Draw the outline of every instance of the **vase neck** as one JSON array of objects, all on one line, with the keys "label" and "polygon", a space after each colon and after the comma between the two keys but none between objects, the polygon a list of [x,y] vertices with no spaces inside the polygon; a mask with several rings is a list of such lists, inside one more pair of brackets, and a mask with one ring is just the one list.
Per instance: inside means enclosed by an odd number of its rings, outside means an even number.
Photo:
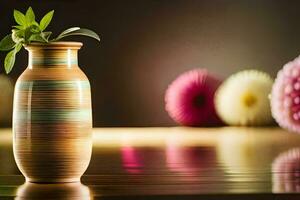
[{"label": "vase neck", "polygon": [[32,43],[28,45],[25,45],[25,49],[27,49],[29,53],[29,63],[28,67],[31,69],[36,68],[67,68],[78,67],[78,63],[77,58],[78,51],[81,47],[83,43],[77,42],[51,42],[49,43]]},{"label": "vase neck", "polygon": [[63,68],[68,68],[77,67],[78,65],[77,57],[78,51],[77,49],[32,49],[27,51],[29,51],[29,60],[28,67],[32,69],[35,68],[54,68],[58,67]]}]

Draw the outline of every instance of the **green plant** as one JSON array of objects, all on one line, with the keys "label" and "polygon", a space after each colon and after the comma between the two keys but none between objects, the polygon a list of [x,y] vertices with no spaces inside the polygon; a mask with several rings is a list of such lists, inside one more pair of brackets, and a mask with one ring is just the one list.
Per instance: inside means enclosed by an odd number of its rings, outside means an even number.
[{"label": "green plant", "polygon": [[33,42],[47,43],[52,42],[58,41],[66,37],[76,35],[81,35],[88,36],[100,41],[99,36],[94,32],[88,29],[77,27],[72,27],[67,29],[61,33],[55,38],[51,39],[52,32],[45,30],[50,23],[54,14],[54,10],[49,12],[41,19],[39,23],[36,21],[35,16],[33,9],[30,6],[27,10],[25,15],[18,10],[14,10],[13,15],[17,25],[13,26],[12,33],[4,37],[0,42],[0,51],[9,51],[6,56],[4,62],[4,66],[6,73],[9,73],[12,69],[14,65],[15,61],[16,55],[21,49],[23,45],[27,45]]}]

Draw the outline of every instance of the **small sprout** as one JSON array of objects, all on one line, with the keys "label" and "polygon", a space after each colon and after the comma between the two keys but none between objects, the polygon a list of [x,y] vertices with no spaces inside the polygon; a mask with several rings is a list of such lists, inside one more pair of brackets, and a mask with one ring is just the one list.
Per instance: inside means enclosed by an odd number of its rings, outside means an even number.
[{"label": "small sprout", "polygon": [[30,6],[26,11],[25,15],[21,12],[17,10],[14,10],[13,15],[17,25],[13,26],[12,33],[4,37],[0,42],[0,51],[9,51],[6,56],[4,62],[4,66],[6,73],[9,73],[12,69],[14,65],[15,61],[16,55],[21,49],[23,45],[27,45],[33,42],[47,43],[61,40],[63,38],[76,35],[87,36],[95,39],[100,41],[98,34],[88,29],[77,27],[72,27],[67,29],[61,33],[55,38],[51,39],[52,32],[44,30],[48,27],[53,17],[54,10],[49,12],[41,19],[39,23],[36,21],[36,17],[32,8]]}]

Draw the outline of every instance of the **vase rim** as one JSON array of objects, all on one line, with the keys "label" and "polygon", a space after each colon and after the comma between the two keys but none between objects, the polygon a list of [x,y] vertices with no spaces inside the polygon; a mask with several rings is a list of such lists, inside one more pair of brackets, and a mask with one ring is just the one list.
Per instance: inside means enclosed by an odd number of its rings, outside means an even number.
[{"label": "vase rim", "polygon": [[84,44],[80,42],[68,41],[60,41],[56,42],[52,42],[46,43],[34,42],[27,45],[24,45],[25,49],[29,50],[36,49],[80,49],[83,45]]}]

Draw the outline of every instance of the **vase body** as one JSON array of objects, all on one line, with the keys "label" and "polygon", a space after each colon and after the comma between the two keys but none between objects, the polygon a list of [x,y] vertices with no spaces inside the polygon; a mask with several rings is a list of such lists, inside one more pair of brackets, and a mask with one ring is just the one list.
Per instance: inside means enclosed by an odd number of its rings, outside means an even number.
[{"label": "vase body", "polygon": [[87,168],[91,157],[92,147],[92,118],[90,85],[88,79],[78,66],[77,61],[77,52],[83,44],[74,42],[59,42],[47,44],[32,44],[25,47],[29,52],[29,61],[28,66],[16,82],[14,98],[13,125],[13,142],[14,156],[18,167],[28,182],[42,182],[46,183],[63,182],[73,182],[80,181],[80,178]]}]

